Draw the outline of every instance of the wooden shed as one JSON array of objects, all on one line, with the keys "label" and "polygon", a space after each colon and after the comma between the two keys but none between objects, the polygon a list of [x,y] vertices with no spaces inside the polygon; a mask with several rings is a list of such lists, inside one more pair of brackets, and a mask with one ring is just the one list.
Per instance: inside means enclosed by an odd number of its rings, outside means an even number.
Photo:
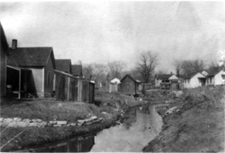
[{"label": "wooden shed", "polygon": [[57,100],[68,101],[78,101],[78,78],[70,74],[57,70],[55,70],[55,97]]},{"label": "wooden shed", "polygon": [[118,92],[120,81],[118,78],[114,78],[114,79],[110,81],[109,88],[109,92]]},{"label": "wooden shed", "polygon": [[79,78],[72,75],[68,73],[57,70],[55,70],[55,97],[57,100],[66,101],[82,102],[93,103],[94,101],[94,92],[95,86],[94,82],[90,82],[90,81],[83,78]]},{"label": "wooden shed", "polygon": [[121,82],[119,89],[119,93],[120,92],[127,95],[136,95],[137,93],[137,84],[136,80],[131,77],[130,75],[127,75],[123,77],[120,82]]},{"label": "wooden shed", "polygon": [[90,81],[89,84],[89,103],[94,103],[95,93],[95,82],[94,81]]}]

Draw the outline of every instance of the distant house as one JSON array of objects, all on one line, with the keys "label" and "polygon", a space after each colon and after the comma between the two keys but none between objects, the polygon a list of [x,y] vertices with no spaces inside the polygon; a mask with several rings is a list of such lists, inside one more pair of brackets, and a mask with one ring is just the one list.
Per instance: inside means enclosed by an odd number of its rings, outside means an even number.
[{"label": "distant house", "polygon": [[221,68],[215,67],[211,69],[211,71],[210,69],[206,78],[206,85],[224,85],[225,83],[225,71],[220,69]]},{"label": "distant house", "polygon": [[109,92],[118,92],[119,84],[120,84],[120,80],[118,78],[114,78],[114,79],[110,81],[109,90]]},{"label": "distant house", "polygon": [[136,80],[131,77],[130,75],[127,75],[123,77],[120,82],[121,82],[119,89],[119,93],[120,92],[127,95],[136,95],[137,93],[137,84]]},{"label": "distant house", "polygon": [[81,78],[83,77],[82,66],[83,65],[72,65],[72,74],[75,76],[77,76]]},{"label": "distant house", "polygon": [[155,76],[155,86],[158,87],[162,88],[163,89],[169,89],[173,88],[173,84],[177,85],[178,81],[178,77],[176,75],[172,74],[159,74]]},{"label": "distant house", "polygon": [[194,88],[202,86],[205,86],[206,80],[206,78],[202,73],[198,72],[196,73],[194,73],[186,75],[183,76],[184,82],[183,81],[184,88]]},{"label": "distant house", "polygon": [[[28,71],[29,70],[33,80],[30,80],[34,82],[34,86],[36,94],[41,97],[51,96],[51,95],[53,91],[53,85],[54,69],[56,68],[55,63],[54,55],[52,47],[17,47],[17,40],[13,40],[12,44],[12,48],[10,49],[11,55],[11,59],[8,63],[9,68],[14,68],[23,69]],[[11,79],[8,80],[12,82],[14,82],[12,80],[14,76],[11,75]],[[14,63],[16,63],[16,67],[15,65]]]},{"label": "distant house", "polygon": [[56,66],[56,70],[62,71],[68,73],[72,74],[72,70],[71,61],[70,59],[56,59],[55,62]]},{"label": "distant house", "polygon": [[9,48],[6,37],[4,31],[3,27],[2,26],[0,22],[0,29],[1,41],[0,45],[1,49],[0,54],[0,97],[5,96],[6,94],[6,69],[7,61],[7,57],[9,54]]}]

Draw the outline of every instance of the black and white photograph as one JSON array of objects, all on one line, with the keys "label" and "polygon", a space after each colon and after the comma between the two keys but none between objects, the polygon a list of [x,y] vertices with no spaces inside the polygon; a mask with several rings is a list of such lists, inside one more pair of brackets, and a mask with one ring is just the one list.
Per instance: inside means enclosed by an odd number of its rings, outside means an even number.
[{"label": "black and white photograph", "polygon": [[0,0],[0,97],[0,152],[225,152],[225,1],[166,1],[110,0],[37,0],[33,1],[21,0]]}]

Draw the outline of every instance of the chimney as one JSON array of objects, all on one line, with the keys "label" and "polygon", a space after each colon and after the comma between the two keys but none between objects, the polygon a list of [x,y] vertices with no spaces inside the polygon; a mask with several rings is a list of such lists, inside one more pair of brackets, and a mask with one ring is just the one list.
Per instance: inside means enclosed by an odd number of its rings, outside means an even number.
[{"label": "chimney", "polygon": [[12,49],[16,49],[17,47],[17,39],[13,39],[12,42]]}]

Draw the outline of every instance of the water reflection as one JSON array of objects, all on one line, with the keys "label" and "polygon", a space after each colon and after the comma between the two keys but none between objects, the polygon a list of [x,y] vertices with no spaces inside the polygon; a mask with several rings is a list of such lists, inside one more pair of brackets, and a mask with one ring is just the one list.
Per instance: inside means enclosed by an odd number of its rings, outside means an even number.
[{"label": "water reflection", "polygon": [[89,152],[94,144],[94,137],[92,134],[91,136],[79,137],[74,138],[60,143],[61,142],[57,142],[53,144],[49,145],[46,147],[40,148],[34,151],[39,152]]},{"label": "water reflection", "polygon": [[106,129],[100,132],[97,136],[91,135],[81,137],[77,137],[72,139],[66,140],[60,142],[56,142],[53,144],[49,144],[46,146],[41,146],[43,147],[35,150],[37,152],[89,152],[91,149],[91,152],[121,152],[125,151],[130,152],[137,152],[141,151],[143,147],[147,145],[149,141],[151,141],[161,130],[162,124],[162,119],[156,111],[154,106],[144,106],[146,107],[133,108],[126,114],[127,118],[121,121],[124,122],[117,126]]},{"label": "water reflection", "polygon": [[101,132],[95,137],[95,141],[96,143],[93,147],[91,151],[94,152],[123,152],[121,151],[136,152],[141,151],[143,147],[157,135],[158,135],[161,130],[162,124],[162,119],[156,111],[154,106],[150,106],[146,107],[141,107],[140,109],[136,109],[136,121],[129,127],[128,127],[123,124],[120,125],[109,129],[106,129]]}]

